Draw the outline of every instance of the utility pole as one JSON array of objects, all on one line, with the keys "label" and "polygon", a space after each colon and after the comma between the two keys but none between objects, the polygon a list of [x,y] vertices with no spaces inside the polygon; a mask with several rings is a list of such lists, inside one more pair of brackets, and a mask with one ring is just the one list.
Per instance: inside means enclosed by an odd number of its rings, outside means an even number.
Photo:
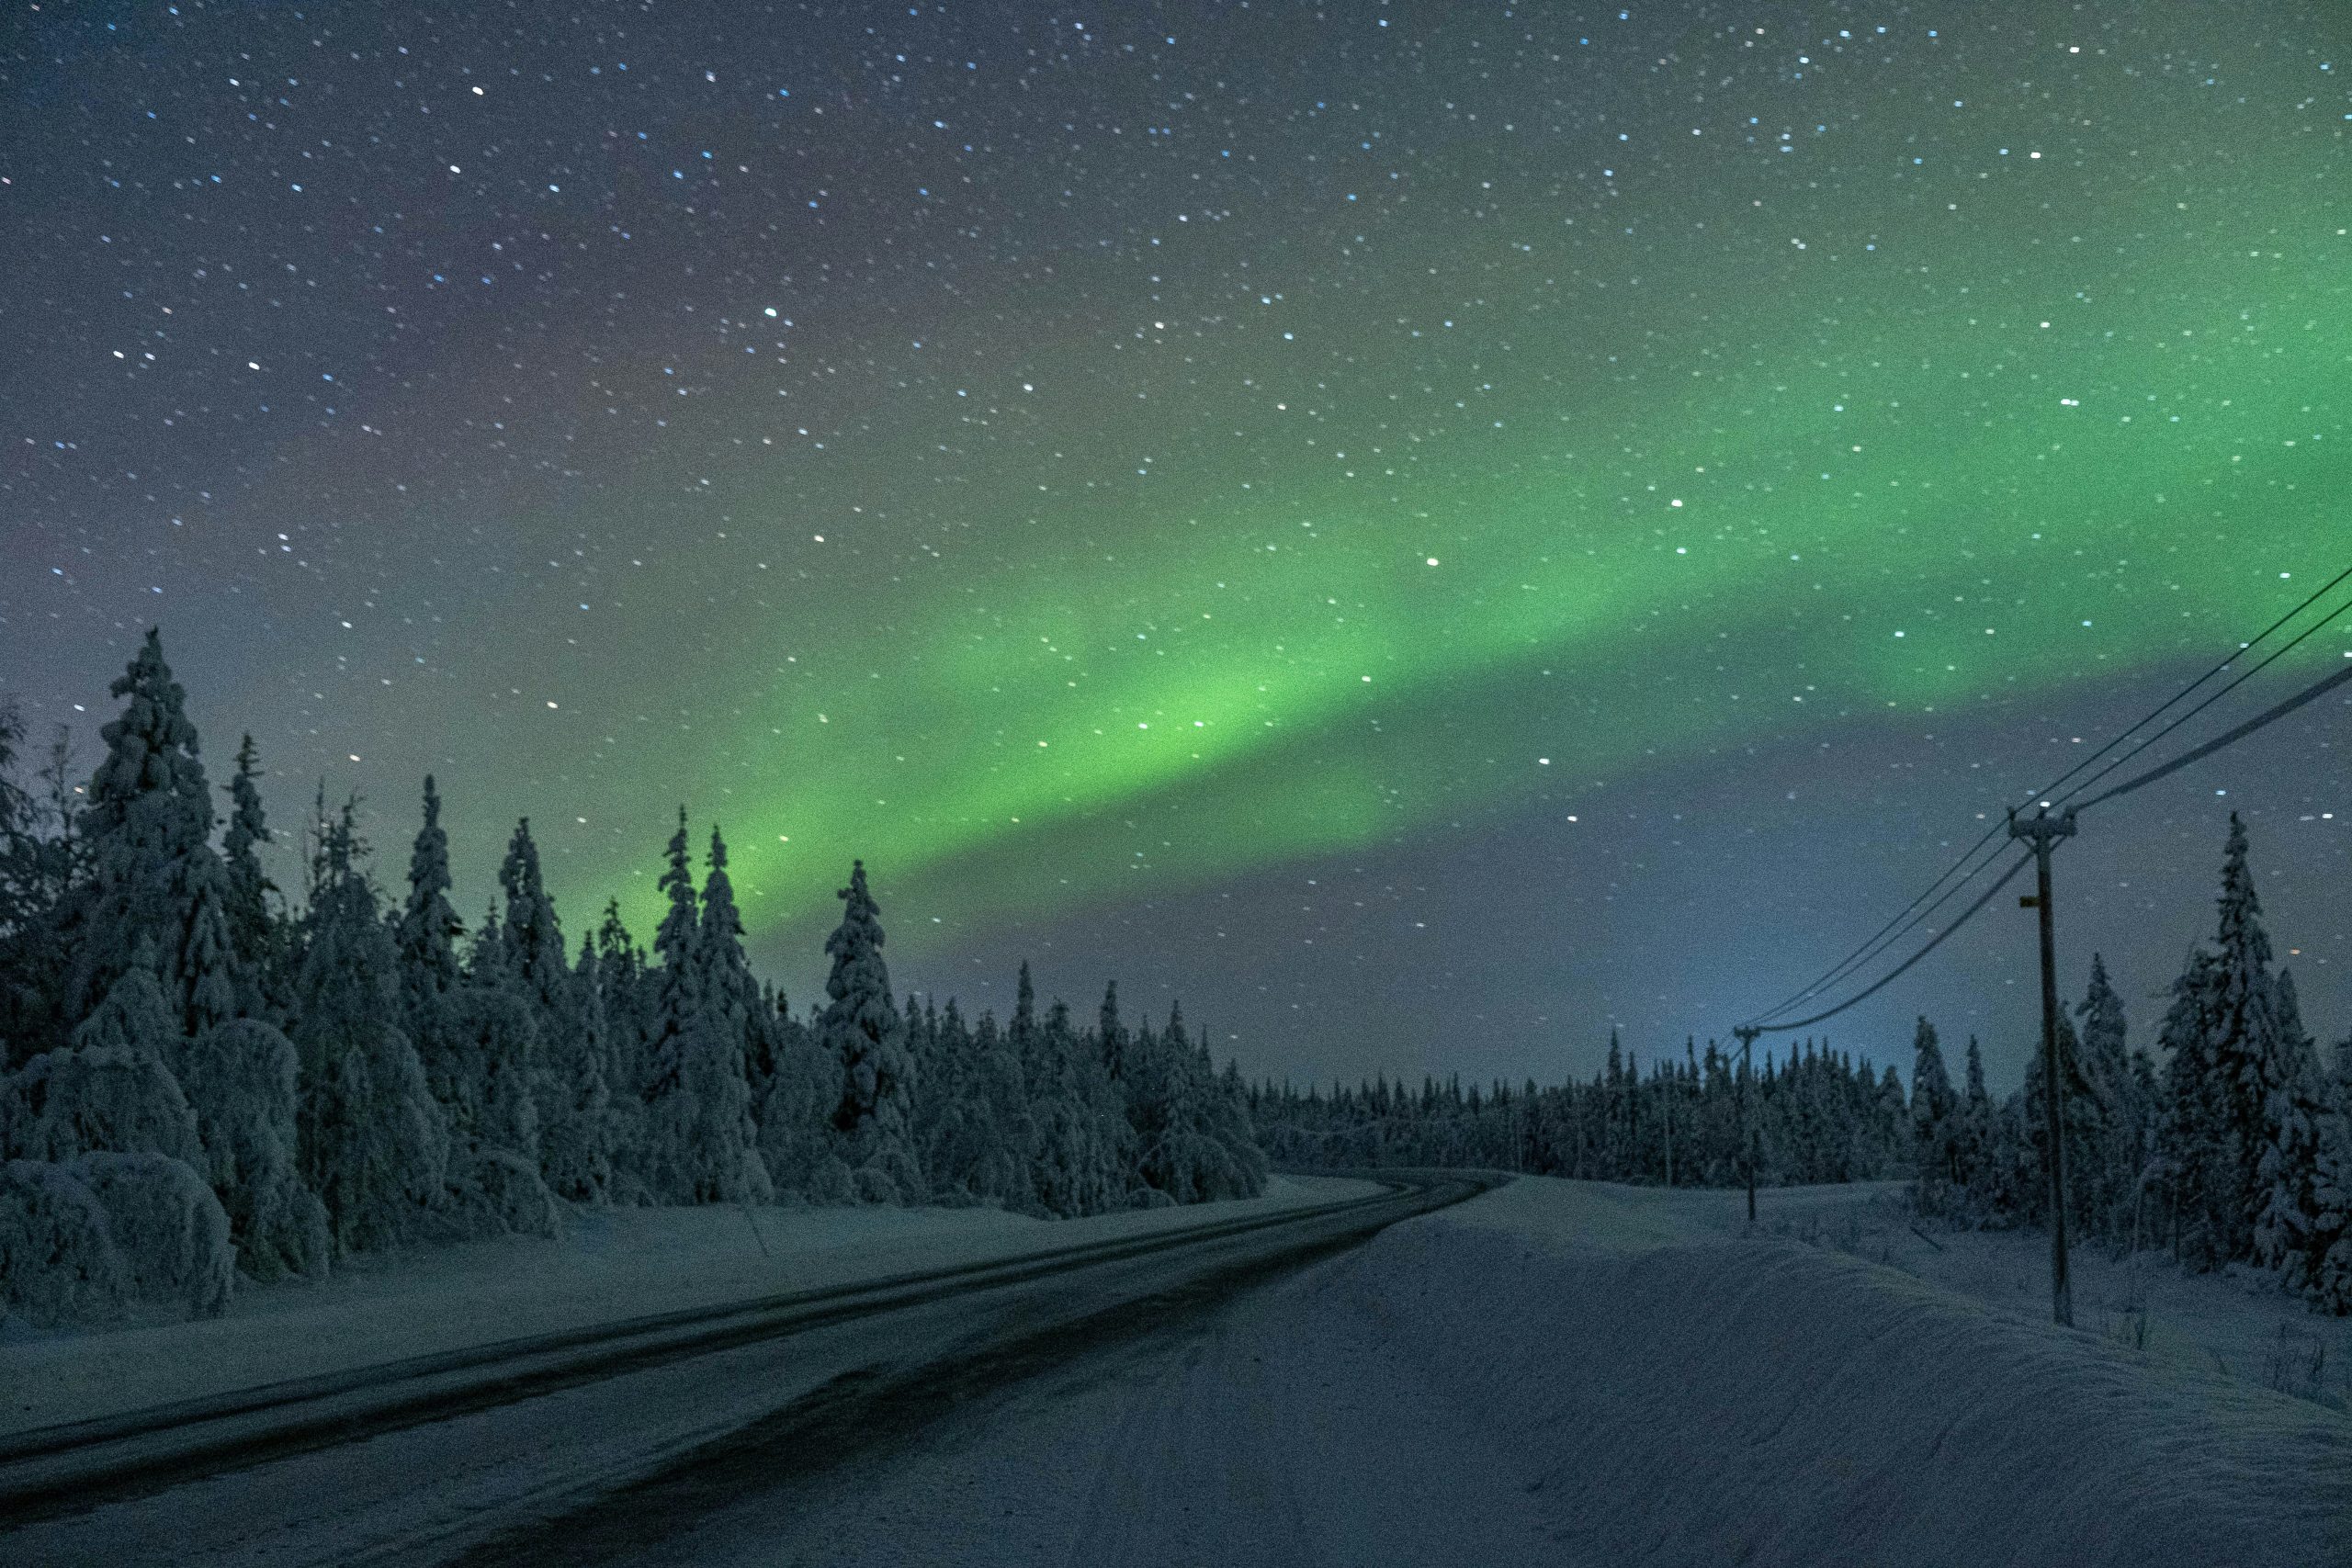
[{"label": "utility pole", "polygon": [[2034,818],[2020,821],[2013,807],[2008,813],[2009,837],[2030,842],[2036,862],[2037,893],[2020,898],[2020,904],[2038,910],[2041,967],[2046,1132],[2052,1249],[2051,1274],[2053,1319],[2060,1325],[2072,1326],[2074,1321],[2068,1269],[2064,1145],[2064,1087],[2057,1037],[2059,1017],[2055,974],[2051,857],[2055,840],[2076,834],[2075,813],[2070,809],[2058,818],[2052,818],[2045,804]]},{"label": "utility pole", "polygon": [[1747,1221],[1753,1226],[1757,1217],[1755,1134],[1748,1116],[1748,1081],[1752,1075],[1752,1043],[1763,1032],[1758,1025],[1735,1026],[1734,1032],[1742,1044],[1742,1066],[1739,1079],[1739,1106],[1746,1170]]}]

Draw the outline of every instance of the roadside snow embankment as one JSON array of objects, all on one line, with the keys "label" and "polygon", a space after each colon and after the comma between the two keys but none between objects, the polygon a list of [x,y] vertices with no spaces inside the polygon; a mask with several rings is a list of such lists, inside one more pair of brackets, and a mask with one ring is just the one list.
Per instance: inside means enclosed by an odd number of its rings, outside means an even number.
[{"label": "roadside snow embankment", "polygon": [[47,1334],[0,1344],[0,1436],[415,1357],[796,1292],[853,1286],[901,1274],[1018,1258],[1090,1243],[1173,1232],[1372,1193],[1371,1183],[1327,1178],[1272,1178],[1262,1198],[1044,1222],[996,1209],[702,1207],[579,1210],[560,1238],[509,1237],[366,1256],[322,1281],[288,1280],[239,1291],[223,1316],[83,1333]]},{"label": "roadside snow embankment", "polygon": [[1544,1497],[1564,1562],[1936,1564],[1944,1563],[2352,1562],[2352,1420],[2338,1413],[2221,1377],[2157,1365],[2091,1333],[2026,1321],[1860,1259],[1781,1240],[1709,1235],[1684,1215],[1679,1196],[1526,1178],[1464,1205],[1383,1233],[1361,1254],[1359,1279],[1391,1332],[1525,1458],[1524,1489]]}]

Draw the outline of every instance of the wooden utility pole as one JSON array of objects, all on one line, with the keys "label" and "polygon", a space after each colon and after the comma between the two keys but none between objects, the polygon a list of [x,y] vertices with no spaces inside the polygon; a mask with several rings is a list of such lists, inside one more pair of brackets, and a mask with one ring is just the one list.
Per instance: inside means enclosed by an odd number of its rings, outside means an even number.
[{"label": "wooden utility pole", "polygon": [[1742,1044],[1742,1065],[1739,1081],[1739,1106],[1746,1175],[1747,1221],[1753,1226],[1757,1217],[1755,1134],[1748,1116],[1748,1080],[1752,1076],[1752,1043],[1763,1032],[1758,1025],[1735,1026],[1734,1032]]},{"label": "wooden utility pole", "polygon": [[2075,814],[2072,809],[2053,818],[2045,805],[2033,818],[2019,820],[2014,807],[2008,812],[2009,837],[2030,842],[2036,862],[2037,892],[2019,900],[2038,911],[2041,989],[2047,1165],[2049,1179],[2052,1303],[2054,1322],[2071,1327],[2074,1321],[2069,1277],[2064,1145],[2064,1085],[2057,1035],[2059,1018],[2055,973],[2051,857],[2055,840],[2076,833]]}]

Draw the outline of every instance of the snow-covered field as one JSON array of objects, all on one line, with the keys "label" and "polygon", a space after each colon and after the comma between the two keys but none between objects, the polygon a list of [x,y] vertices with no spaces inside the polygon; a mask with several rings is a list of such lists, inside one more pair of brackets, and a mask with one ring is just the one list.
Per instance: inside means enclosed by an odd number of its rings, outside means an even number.
[{"label": "snow-covered field", "polygon": [[[2352,1319],[2314,1314],[2304,1301],[2279,1289],[2277,1275],[2252,1268],[2203,1275],[2185,1273],[2159,1250],[2118,1260],[2101,1246],[2077,1242],[2069,1252],[2075,1325],[2142,1353],[2150,1366],[2226,1376],[2322,1403],[2340,1411],[2352,1410]],[[1764,1194],[1759,1230],[1861,1256],[2034,1324],[2049,1316],[2049,1240],[2043,1231],[1952,1232],[1910,1216],[1898,1182],[1870,1190],[1813,1189],[1776,1205],[1776,1194]]]},{"label": "snow-covered field", "polygon": [[0,1344],[0,1435],[381,1362],[782,1292],[832,1288],[912,1271],[1015,1258],[1110,1237],[1156,1234],[1375,1190],[1368,1184],[1327,1178],[1275,1178],[1261,1199],[1046,1222],[991,1209],[706,1207],[577,1210],[561,1238],[510,1237],[359,1257],[321,1284],[297,1280],[240,1290],[225,1317],[28,1337]]}]

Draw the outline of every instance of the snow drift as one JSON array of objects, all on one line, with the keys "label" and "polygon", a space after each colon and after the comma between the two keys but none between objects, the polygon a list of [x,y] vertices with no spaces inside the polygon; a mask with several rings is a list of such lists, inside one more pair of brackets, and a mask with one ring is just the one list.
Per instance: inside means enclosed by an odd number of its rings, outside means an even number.
[{"label": "snow drift", "polygon": [[1526,1490],[1546,1499],[1564,1562],[1956,1564],[2352,1562],[2352,1423],[2340,1414],[2222,1378],[2159,1370],[2098,1336],[2011,1318],[1880,1266],[1792,1242],[1697,1235],[1629,1190],[1527,1179],[1460,1208],[1383,1233],[1352,1264],[1387,1327],[1527,1460]]}]

